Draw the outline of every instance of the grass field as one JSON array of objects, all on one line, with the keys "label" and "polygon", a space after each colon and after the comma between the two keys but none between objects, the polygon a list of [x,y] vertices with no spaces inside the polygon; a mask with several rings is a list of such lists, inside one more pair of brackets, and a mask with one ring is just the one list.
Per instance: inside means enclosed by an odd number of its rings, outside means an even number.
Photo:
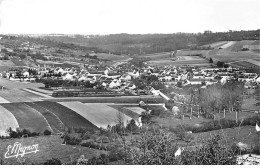
[{"label": "grass field", "polygon": [[59,118],[63,123],[66,127],[72,127],[76,128],[85,127],[92,128],[96,128],[96,126],[74,111],[58,103],[54,102],[42,101],[38,101],[40,102],[34,102],[34,103],[51,112],[58,116]]},{"label": "grass field", "polygon": [[0,66],[6,66],[11,67],[16,65],[10,60],[0,60]]},{"label": "grass field", "polygon": [[232,66],[239,68],[254,68],[259,69],[260,67],[260,66],[258,66],[254,64],[247,61],[239,61],[241,62],[236,62],[229,64]]},{"label": "grass field", "polygon": [[58,102],[62,105],[76,112],[87,120],[94,124],[95,126],[105,128],[109,125],[111,126],[117,124],[117,122],[119,114],[120,114],[125,124],[129,121],[131,120],[131,118],[119,112],[119,111],[104,104],[98,103],[84,103],[86,104],[79,102]]},{"label": "grass field", "polygon": [[257,135],[255,128],[256,127],[250,126],[243,126],[245,127],[227,128],[229,129],[218,130],[207,132],[192,134],[195,138],[195,141],[199,144],[204,140],[209,139],[207,138],[211,137],[216,134],[219,134],[223,136],[223,139],[221,140],[222,144],[229,146],[233,144],[234,143],[242,142],[250,145],[254,145],[258,143],[260,143],[260,139],[259,135]]},{"label": "grass field", "polygon": [[20,59],[15,58],[11,60],[14,64],[16,66],[27,66],[24,62],[19,60]]},{"label": "grass field", "polygon": [[49,131],[50,129],[47,123],[44,119],[44,118],[39,112],[35,110],[23,103],[9,103],[7,104],[1,104],[2,108],[3,107],[12,113],[18,122],[19,126],[19,128],[24,129],[28,129],[34,132],[39,132],[41,133],[48,129]]},{"label": "grass field", "polygon": [[[211,119],[207,119],[201,116],[199,117],[201,118],[193,117],[190,120],[189,117],[185,117],[184,119],[178,119],[176,118],[172,115],[168,116],[170,117],[159,118],[161,117],[154,117],[153,120],[157,122],[160,125],[162,125],[166,127],[175,127],[180,124],[183,125],[187,125],[194,126],[195,124],[199,124],[203,122],[208,122],[213,120]],[[238,118],[241,122],[244,118],[251,117],[257,115],[257,114],[250,112],[240,112]],[[226,119],[233,120],[235,120],[235,112],[229,113],[228,111],[226,114]],[[223,113],[221,113],[216,115],[216,119],[220,119],[224,118],[224,117]],[[258,115],[260,115],[259,113]]]},{"label": "grass field", "polygon": [[[252,59],[259,59],[259,53],[254,51],[241,51],[243,47],[243,45],[257,45],[258,43],[258,41],[254,40],[244,40],[240,41],[232,41],[226,42],[228,41],[218,42],[211,44],[214,48],[213,50],[180,50],[177,52],[177,56],[186,56],[190,55],[201,54],[206,57],[208,58],[212,58],[214,62],[221,61],[227,62],[231,62],[239,60]],[[223,49],[218,49],[221,48]]]},{"label": "grass field", "polygon": [[243,49],[243,45],[251,45],[256,41],[254,40],[243,40],[241,41],[237,41],[232,47],[231,45],[231,49],[230,47],[231,51],[238,52],[236,51],[241,51]]},{"label": "grass field", "polygon": [[51,127],[54,133],[58,133],[62,132],[64,127],[62,122],[60,120],[55,114],[50,111],[49,111],[46,109],[32,102],[27,102],[24,104],[28,104],[27,105],[41,113],[46,119]]},{"label": "grass field", "polygon": [[179,50],[176,55],[179,56],[190,56],[194,55],[201,54],[204,56],[208,55],[208,53],[212,50]]},{"label": "grass field", "polygon": [[172,54],[169,52],[164,52],[162,53],[156,53],[152,54],[142,55],[138,56],[138,58],[150,58],[152,60],[164,59],[173,58],[169,56]]},{"label": "grass field", "polygon": [[179,66],[183,65],[198,66],[208,66],[212,65],[207,60],[203,59],[198,59],[196,60],[187,60],[173,61],[165,60],[161,60],[147,61],[148,65],[159,66],[164,66],[168,65]]},{"label": "grass field", "polygon": [[98,53],[96,54],[99,59],[104,59],[112,61],[116,61],[129,59],[129,57],[127,56],[122,56],[110,54],[102,53]]},{"label": "grass field", "polygon": [[[0,150],[1,154],[3,157],[3,164],[14,165],[23,164],[21,163],[28,164],[41,164],[47,160],[54,158],[58,158],[59,159],[64,163],[70,164],[74,161],[78,159],[80,155],[84,155],[86,156],[84,157],[89,159],[99,154],[104,153],[104,151],[100,151],[95,149],[84,147],[77,145],[78,146],[66,145],[61,145],[63,141],[63,139],[56,135],[51,135],[53,136],[47,136],[33,137],[21,139],[4,139],[0,140],[1,145],[0,146]],[[20,155],[18,158],[7,158],[7,159],[3,156],[7,150],[8,145],[12,145],[16,142],[22,142],[22,145],[25,146],[31,145],[38,144],[38,150],[40,150],[36,153],[34,153],[26,154],[22,159]]]},{"label": "grass field", "polygon": [[5,132],[7,131],[6,130],[11,127],[14,130],[16,130],[16,128],[19,128],[19,125],[16,119],[12,113],[6,109],[4,107],[0,106],[0,135],[8,136],[7,135],[9,134]]}]

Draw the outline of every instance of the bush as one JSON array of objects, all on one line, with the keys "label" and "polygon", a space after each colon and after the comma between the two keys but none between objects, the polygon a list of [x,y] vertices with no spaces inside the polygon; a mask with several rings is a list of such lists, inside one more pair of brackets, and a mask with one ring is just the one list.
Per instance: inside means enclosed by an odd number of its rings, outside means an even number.
[{"label": "bush", "polygon": [[44,133],[44,135],[51,135],[52,132],[49,130],[45,130]]},{"label": "bush", "polygon": [[81,140],[77,134],[66,134],[64,137],[64,142],[66,142],[66,144],[75,145],[79,145],[81,141]]},{"label": "bush", "polygon": [[152,110],[150,114],[154,116],[159,116],[162,112],[163,111],[157,110]]},{"label": "bush", "polygon": [[12,138],[21,138],[22,136],[26,136],[31,137],[38,136],[41,134],[39,133],[34,132],[30,132],[30,130],[25,129],[21,130],[18,128],[17,127],[16,131],[12,130],[12,128],[8,128],[10,129],[7,129],[8,134],[9,132],[9,137]]},{"label": "bush", "polygon": [[51,158],[53,159],[48,160],[42,164],[46,165],[62,165],[62,163],[59,159],[55,158]]},{"label": "bush", "polygon": [[114,147],[109,151],[108,157],[110,162],[118,161],[119,160],[123,160],[125,158],[126,154],[123,149],[124,148]]},{"label": "bush", "polygon": [[135,124],[135,120],[133,119],[130,121],[131,122],[127,124],[126,129],[131,132],[135,132],[138,128],[139,127]]},{"label": "bush", "polygon": [[90,165],[107,165],[109,163],[109,159],[107,155],[106,154],[102,154],[96,157],[94,157],[88,160],[87,164]]}]

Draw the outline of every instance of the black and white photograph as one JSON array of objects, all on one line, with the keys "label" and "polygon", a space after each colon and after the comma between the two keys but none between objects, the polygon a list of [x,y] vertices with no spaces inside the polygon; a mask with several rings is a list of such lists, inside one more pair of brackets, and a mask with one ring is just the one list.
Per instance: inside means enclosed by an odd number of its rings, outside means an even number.
[{"label": "black and white photograph", "polygon": [[260,0],[0,0],[0,165],[72,165],[101,165],[105,166],[128,165],[260,165]]}]

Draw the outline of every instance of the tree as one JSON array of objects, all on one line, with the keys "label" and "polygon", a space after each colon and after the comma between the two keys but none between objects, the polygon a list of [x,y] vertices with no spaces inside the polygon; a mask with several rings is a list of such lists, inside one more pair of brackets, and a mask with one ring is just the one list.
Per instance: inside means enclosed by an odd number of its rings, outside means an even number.
[{"label": "tree", "polygon": [[209,63],[213,63],[213,61],[211,57],[209,60]]}]

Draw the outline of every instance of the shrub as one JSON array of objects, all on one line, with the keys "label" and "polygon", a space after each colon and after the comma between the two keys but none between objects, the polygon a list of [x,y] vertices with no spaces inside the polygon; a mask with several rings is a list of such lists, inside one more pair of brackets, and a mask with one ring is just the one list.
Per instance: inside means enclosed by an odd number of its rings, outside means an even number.
[{"label": "shrub", "polygon": [[126,154],[123,149],[123,148],[118,147],[114,146],[114,148],[113,146],[109,152],[108,157],[110,162],[118,161],[119,160],[123,160],[125,158]]},{"label": "shrub", "polygon": [[81,140],[77,134],[66,134],[64,137],[64,142],[65,140],[66,144],[75,145],[79,145],[81,141]]},{"label": "shrub", "polygon": [[150,114],[154,116],[159,116],[162,112],[163,111],[157,110],[152,110]]},{"label": "shrub", "polygon": [[44,133],[44,135],[51,135],[52,132],[49,130],[45,130]]},{"label": "shrub", "polygon": [[21,138],[22,136],[26,136],[31,137],[38,136],[41,134],[39,133],[34,132],[30,132],[30,130],[25,129],[21,130],[18,128],[17,127],[16,131],[12,130],[12,128],[8,128],[10,129],[7,129],[8,134],[9,132],[9,137],[12,138]]},{"label": "shrub", "polygon": [[46,165],[61,165],[62,163],[59,159],[55,158],[51,158],[53,159],[48,160],[42,164]]},{"label": "shrub", "polygon": [[127,124],[126,129],[131,132],[135,132],[138,128],[139,127],[135,124],[135,120],[133,119],[130,121],[131,122]]},{"label": "shrub", "polygon": [[106,154],[102,154],[96,157],[94,157],[88,160],[87,164],[90,165],[105,165],[109,163],[109,159],[107,155]]}]

